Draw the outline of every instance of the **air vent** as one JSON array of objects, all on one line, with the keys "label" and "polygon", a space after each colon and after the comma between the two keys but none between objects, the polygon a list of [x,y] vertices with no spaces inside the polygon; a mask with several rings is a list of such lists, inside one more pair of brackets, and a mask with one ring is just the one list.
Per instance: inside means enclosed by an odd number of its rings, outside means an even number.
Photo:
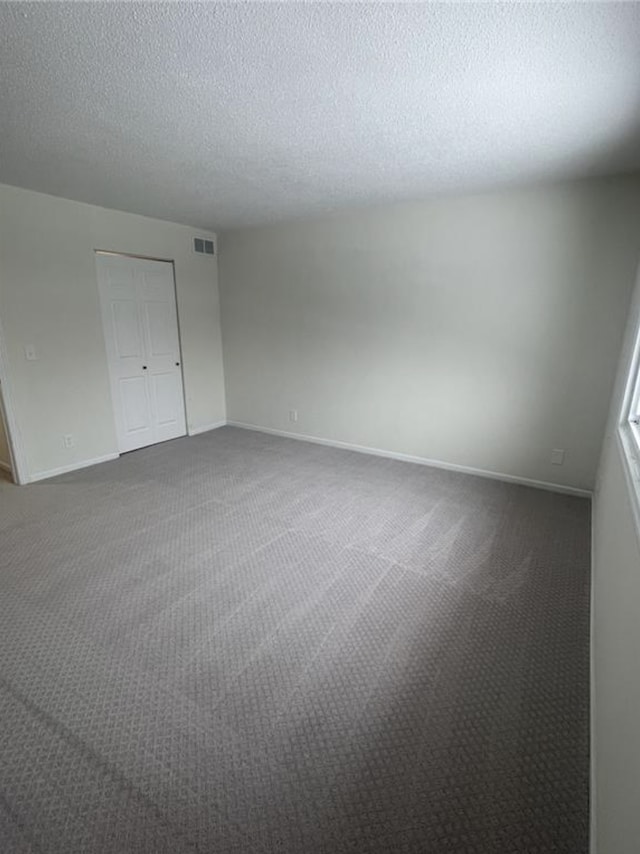
[{"label": "air vent", "polygon": [[215,250],[214,241],[209,239],[195,237],[193,242],[194,252],[198,254],[203,254],[211,256],[215,255]]}]

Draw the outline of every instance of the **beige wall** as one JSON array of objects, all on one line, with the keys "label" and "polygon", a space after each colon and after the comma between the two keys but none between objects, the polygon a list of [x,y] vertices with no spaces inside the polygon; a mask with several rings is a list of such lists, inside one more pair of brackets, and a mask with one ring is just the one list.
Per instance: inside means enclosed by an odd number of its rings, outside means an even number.
[{"label": "beige wall", "polygon": [[[620,362],[620,367],[594,500],[593,522],[592,619],[592,665],[593,669],[592,702],[592,745],[594,777],[592,804],[595,827],[591,850],[600,854],[631,854],[637,850],[640,837],[640,673],[638,662],[640,644],[640,530],[635,522],[630,490],[626,479],[625,464],[616,435],[624,386],[636,331],[640,325],[640,279],[629,315],[628,330]],[[635,224],[640,241],[640,225]]]},{"label": "beige wall", "polygon": [[[0,309],[15,409],[31,476],[116,453],[117,449],[98,296],[94,249],[106,249],[174,260],[181,334],[188,429],[204,428],[225,418],[224,385],[221,349],[216,261],[198,256],[191,251],[195,229],[0,185]],[[78,439],[75,448],[64,449],[62,436],[73,432]],[[26,361],[24,347],[33,344],[39,357],[37,361]]]},{"label": "beige wall", "polygon": [[[626,179],[570,183],[544,188],[436,200],[224,234],[221,239],[221,290],[228,419],[396,452],[587,490],[593,485],[626,310],[638,255],[639,180]],[[551,449],[566,448],[566,462],[561,468],[550,464]],[[298,409],[298,424],[289,422],[289,409]]]}]

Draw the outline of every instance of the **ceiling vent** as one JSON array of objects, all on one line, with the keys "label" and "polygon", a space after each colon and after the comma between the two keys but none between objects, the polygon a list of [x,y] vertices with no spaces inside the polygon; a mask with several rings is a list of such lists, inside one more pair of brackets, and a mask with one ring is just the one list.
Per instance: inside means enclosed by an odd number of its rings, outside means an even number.
[{"label": "ceiling vent", "polygon": [[193,241],[194,253],[212,256],[215,254],[215,250],[214,241],[210,239],[201,238],[196,237]]}]

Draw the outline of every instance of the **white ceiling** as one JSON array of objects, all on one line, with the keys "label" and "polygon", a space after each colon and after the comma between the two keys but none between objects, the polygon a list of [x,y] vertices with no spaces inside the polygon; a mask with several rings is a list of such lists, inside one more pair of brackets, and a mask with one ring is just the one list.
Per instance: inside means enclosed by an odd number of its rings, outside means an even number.
[{"label": "white ceiling", "polygon": [[640,167],[640,4],[335,4],[144,4],[114,3],[0,3],[0,182],[148,215],[218,229],[318,213],[353,205],[419,198],[434,192],[474,189],[567,176],[608,173]]}]

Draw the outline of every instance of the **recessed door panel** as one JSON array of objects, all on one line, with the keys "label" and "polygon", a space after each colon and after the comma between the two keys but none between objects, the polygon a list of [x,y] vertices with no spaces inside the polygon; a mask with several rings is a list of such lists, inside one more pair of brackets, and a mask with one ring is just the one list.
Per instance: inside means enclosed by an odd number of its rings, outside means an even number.
[{"label": "recessed door panel", "polygon": [[142,357],[143,353],[143,342],[139,320],[137,303],[136,299],[122,300],[116,299],[111,301],[111,310],[115,349],[119,358]]},{"label": "recessed door panel", "polygon": [[174,371],[152,375],[150,379],[152,386],[152,393],[155,405],[157,424],[164,428],[171,425],[175,425],[178,419],[181,400],[182,390]]},{"label": "recessed door panel", "polygon": [[175,313],[171,311],[171,306],[165,301],[154,300],[145,302],[145,319],[147,324],[149,341],[149,350],[151,356],[170,356],[176,353],[177,349]]},{"label": "recessed door panel", "polygon": [[127,377],[119,379],[120,398],[123,414],[124,428],[128,435],[142,431],[148,431],[152,429],[152,422],[149,401],[147,391],[147,377]]}]

